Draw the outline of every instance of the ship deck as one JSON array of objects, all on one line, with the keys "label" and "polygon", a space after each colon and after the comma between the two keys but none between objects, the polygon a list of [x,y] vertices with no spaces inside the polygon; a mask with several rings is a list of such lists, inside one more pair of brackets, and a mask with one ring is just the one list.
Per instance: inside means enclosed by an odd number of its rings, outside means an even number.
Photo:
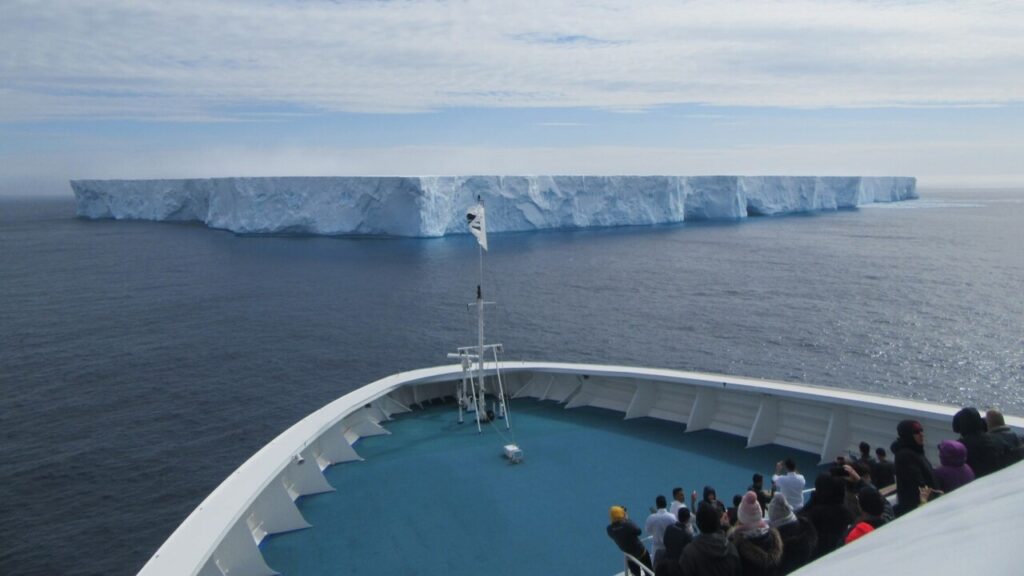
[{"label": "ship deck", "polygon": [[[708,430],[684,434],[684,425],[650,418],[623,419],[621,412],[589,407],[567,409],[552,401],[517,399],[511,402],[511,431],[506,430],[502,419],[478,432],[471,418],[458,425],[455,403],[434,403],[385,423],[390,435],[361,438],[355,447],[364,460],[341,464],[324,471],[335,492],[302,497],[295,503],[313,528],[269,536],[260,545],[267,565],[285,575],[352,574],[487,574],[495,576],[535,573],[613,574],[622,570],[622,556],[605,534],[608,507],[616,503],[628,507],[632,519],[641,527],[658,493],[670,498],[672,487],[681,486],[688,492],[712,485],[725,503],[746,489],[754,472],[771,475],[776,461],[792,456],[812,483],[819,456],[773,445],[746,449],[744,438]],[[504,458],[502,446],[515,442],[523,451],[523,462],[514,465]]]}]

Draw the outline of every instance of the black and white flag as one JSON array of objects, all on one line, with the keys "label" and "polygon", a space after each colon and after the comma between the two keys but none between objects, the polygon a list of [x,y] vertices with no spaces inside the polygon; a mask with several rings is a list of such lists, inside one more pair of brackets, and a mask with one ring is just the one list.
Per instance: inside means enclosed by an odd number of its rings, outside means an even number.
[{"label": "black and white flag", "polygon": [[485,212],[483,204],[480,203],[469,209],[466,216],[470,231],[476,238],[483,250],[487,251],[487,240],[485,222]]}]

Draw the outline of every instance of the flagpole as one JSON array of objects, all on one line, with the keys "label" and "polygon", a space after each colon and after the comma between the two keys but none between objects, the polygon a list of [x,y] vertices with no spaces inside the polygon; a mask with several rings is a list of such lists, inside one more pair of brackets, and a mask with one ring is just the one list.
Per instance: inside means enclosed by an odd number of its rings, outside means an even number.
[{"label": "flagpole", "polygon": [[[479,195],[477,198],[478,204],[467,212],[467,219],[471,233],[475,236],[478,242],[478,280],[476,298],[476,302],[478,317],[478,336],[476,350],[477,363],[476,380],[480,390],[479,396],[474,398],[478,422],[478,432],[481,413],[486,414],[487,409],[484,366],[485,362],[485,352],[487,348],[485,344],[484,300],[482,294],[483,272],[483,253],[487,251],[486,220],[484,206],[482,199]],[[501,386],[499,375],[498,382],[498,388],[500,394]],[[501,397],[502,405],[504,410],[504,398]],[[472,373],[470,377],[472,382]]]},{"label": "flagpole", "polygon": [[480,400],[483,406],[478,406],[478,411],[483,410],[486,415],[486,398],[484,376],[484,304],[482,296],[482,273],[483,251],[482,247],[478,247],[480,276],[477,291],[478,329],[478,377],[481,391]]},{"label": "flagpole", "polygon": [[[480,401],[484,406],[477,406],[478,413],[482,409],[486,415],[486,398],[484,376],[484,303],[482,295],[483,267],[483,244],[478,243],[478,260],[479,264],[478,269],[477,302],[478,318],[478,376],[481,392],[480,397]],[[483,206],[482,200],[478,196],[478,202],[481,207]],[[486,234],[485,228],[482,233]]]}]

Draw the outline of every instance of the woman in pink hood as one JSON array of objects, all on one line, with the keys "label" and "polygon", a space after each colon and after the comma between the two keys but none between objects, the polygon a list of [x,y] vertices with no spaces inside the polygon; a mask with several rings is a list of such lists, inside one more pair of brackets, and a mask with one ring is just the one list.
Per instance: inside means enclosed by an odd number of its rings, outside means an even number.
[{"label": "woman in pink hood", "polygon": [[966,462],[967,456],[967,449],[961,442],[954,440],[945,440],[938,444],[939,456],[941,466],[935,469],[934,473],[941,490],[949,492],[975,479],[975,474],[971,468]]}]

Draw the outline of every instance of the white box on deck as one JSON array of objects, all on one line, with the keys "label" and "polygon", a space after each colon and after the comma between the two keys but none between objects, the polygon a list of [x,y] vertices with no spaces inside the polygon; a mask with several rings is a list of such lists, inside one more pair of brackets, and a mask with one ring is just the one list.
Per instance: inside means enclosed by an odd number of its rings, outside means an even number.
[{"label": "white box on deck", "polygon": [[522,459],[522,452],[520,448],[515,444],[509,444],[504,446],[504,451],[505,457],[509,459],[513,463],[519,463]]}]

